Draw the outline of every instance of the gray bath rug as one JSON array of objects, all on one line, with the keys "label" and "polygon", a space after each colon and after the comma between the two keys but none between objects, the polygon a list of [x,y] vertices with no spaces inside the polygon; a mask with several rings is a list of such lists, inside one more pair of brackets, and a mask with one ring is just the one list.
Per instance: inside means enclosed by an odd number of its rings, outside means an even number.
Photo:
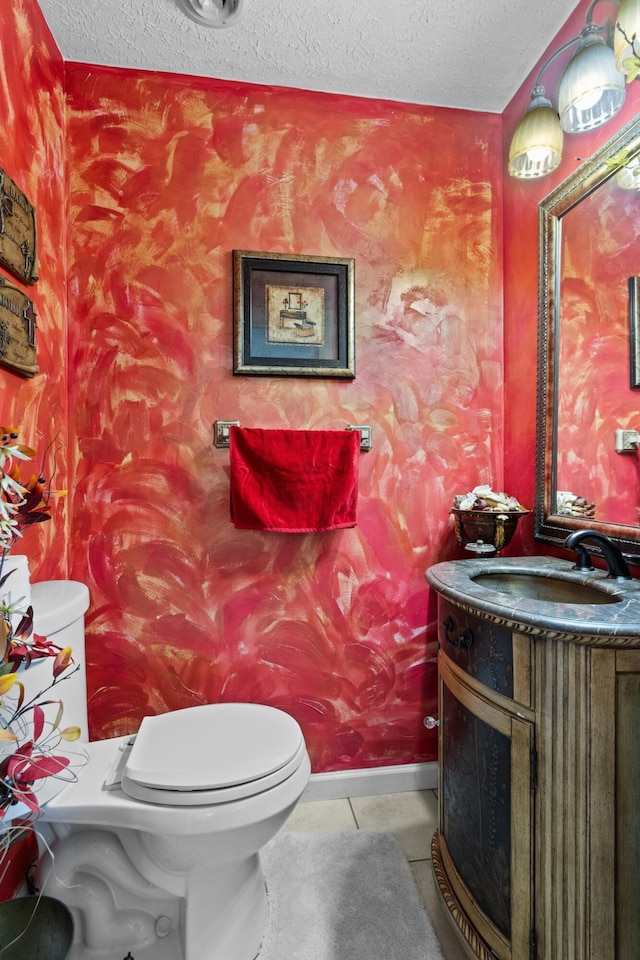
[{"label": "gray bath rug", "polygon": [[296,833],[284,830],[263,851],[262,858],[269,903],[269,918],[258,960],[443,960],[442,952],[430,921],[420,901],[411,873],[396,839],[391,834],[356,830],[334,835]]}]

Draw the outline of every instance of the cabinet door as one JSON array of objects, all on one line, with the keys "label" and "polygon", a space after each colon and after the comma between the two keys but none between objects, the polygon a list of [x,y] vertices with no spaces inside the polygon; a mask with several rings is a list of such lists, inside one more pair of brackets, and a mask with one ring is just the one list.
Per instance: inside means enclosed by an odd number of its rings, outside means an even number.
[{"label": "cabinet door", "polygon": [[540,957],[549,960],[636,960],[640,938],[640,843],[638,823],[640,797],[640,651],[592,647],[578,643],[539,642],[535,652],[535,679],[537,711],[538,786],[536,828],[536,926]]},{"label": "cabinet door", "polygon": [[616,960],[626,960],[638,954],[640,941],[640,829],[638,825],[638,812],[640,808],[640,656],[638,651],[618,651],[616,658],[616,796],[616,878]]},{"label": "cabinet door", "polygon": [[533,741],[533,725],[501,702],[499,706],[483,695],[478,684],[469,685],[465,676],[441,651],[439,656],[441,737],[440,830],[437,841],[443,876],[437,878],[447,905],[463,935],[478,957],[496,956],[504,960],[529,960],[531,952],[532,918],[532,805],[531,772]]}]

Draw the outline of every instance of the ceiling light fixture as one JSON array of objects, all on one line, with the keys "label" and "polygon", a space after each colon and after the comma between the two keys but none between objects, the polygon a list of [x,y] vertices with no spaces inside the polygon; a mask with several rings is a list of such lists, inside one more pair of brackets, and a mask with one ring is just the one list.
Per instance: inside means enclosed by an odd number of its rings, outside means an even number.
[{"label": "ceiling light fixture", "polygon": [[189,18],[200,24],[213,27],[229,27],[238,20],[244,0],[177,0],[178,5]]},{"label": "ceiling light fixture", "polygon": [[[560,46],[542,65],[538,72],[532,95],[532,101],[514,133],[509,152],[508,171],[511,176],[523,179],[539,178],[552,172],[559,164],[562,156],[563,132],[578,133],[594,129],[609,121],[618,113],[624,102],[627,83],[640,72],[640,59],[633,48],[640,29],[640,0],[623,0],[615,29],[616,43],[620,34],[630,39],[631,53],[625,41],[625,50],[616,55],[612,46],[611,24],[599,25],[592,21],[593,11],[599,0],[592,0],[587,11],[585,25],[580,34]],[[558,56],[576,44],[577,48],[561,78],[556,112],[541,83],[543,73]],[[619,65],[622,61],[627,64],[626,79]],[[633,58],[637,66],[634,74],[628,61]]]}]

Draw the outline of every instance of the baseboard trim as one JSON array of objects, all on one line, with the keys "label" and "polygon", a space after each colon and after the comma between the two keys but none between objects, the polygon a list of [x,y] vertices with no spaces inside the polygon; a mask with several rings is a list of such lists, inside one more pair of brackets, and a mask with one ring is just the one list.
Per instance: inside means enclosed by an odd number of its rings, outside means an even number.
[{"label": "baseboard trim", "polygon": [[436,761],[430,762],[399,765],[311,774],[309,783],[301,798],[301,802],[362,796],[408,792],[417,790],[434,789],[438,788],[438,765]]}]

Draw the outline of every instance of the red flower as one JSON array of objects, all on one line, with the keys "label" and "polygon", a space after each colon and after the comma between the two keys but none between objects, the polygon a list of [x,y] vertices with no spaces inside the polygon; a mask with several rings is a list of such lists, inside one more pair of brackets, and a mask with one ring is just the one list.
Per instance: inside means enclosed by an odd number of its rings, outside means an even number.
[{"label": "red flower", "polygon": [[0,764],[0,816],[4,816],[6,809],[20,800],[36,815],[39,811],[39,804],[36,796],[32,789],[35,782],[61,773],[69,764],[69,758],[55,755],[42,751],[38,746],[38,740],[43,735],[45,719],[44,712],[37,704],[33,709],[33,739],[20,745],[13,754],[4,758]]}]

